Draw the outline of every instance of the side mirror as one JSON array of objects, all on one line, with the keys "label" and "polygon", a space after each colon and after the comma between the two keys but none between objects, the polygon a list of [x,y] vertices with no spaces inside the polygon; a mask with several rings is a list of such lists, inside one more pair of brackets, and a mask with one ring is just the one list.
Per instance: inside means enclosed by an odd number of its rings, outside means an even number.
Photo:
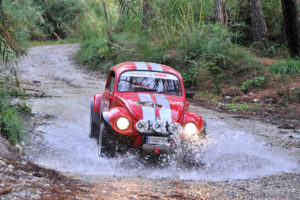
[{"label": "side mirror", "polygon": [[193,98],[194,97],[194,93],[192,92],[186,92],[186,97],[189,98]]}]

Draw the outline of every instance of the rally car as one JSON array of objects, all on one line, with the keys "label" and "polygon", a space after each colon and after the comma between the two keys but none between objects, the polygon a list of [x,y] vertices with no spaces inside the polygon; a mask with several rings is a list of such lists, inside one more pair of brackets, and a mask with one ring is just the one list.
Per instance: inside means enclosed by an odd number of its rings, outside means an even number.
[{"label": "rally car", "polygon": [[186,93],[184,87],[182,78],[180,73],[168,66],[156,63],[142,62],[127,62],[116,65],[110,68],[104,92],[96,94],[92,97],[91,102],[90,138],[97,138],[100,156],[114,157],[117,151],[126,151],[133,148],[138,149],[142,152],[155,154],[168,153],[179,147],[178,140],[191,141],[198,138],[200,139],[205,133],[205,123],[202,117],[195,113],[188,111],[188,106],[187,97],[192,97],[194,93]]}]

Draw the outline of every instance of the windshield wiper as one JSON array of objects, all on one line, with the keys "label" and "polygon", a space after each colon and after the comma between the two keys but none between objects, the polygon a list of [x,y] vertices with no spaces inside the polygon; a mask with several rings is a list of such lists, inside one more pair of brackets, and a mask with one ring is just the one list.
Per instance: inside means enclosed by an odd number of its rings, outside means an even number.
[{"label": "windshield wiper", "polygon": [[155,92],[156,90],[150,88],[140,87],[134,87],[133,90],[134,92],[145,91],[150,91]]}]

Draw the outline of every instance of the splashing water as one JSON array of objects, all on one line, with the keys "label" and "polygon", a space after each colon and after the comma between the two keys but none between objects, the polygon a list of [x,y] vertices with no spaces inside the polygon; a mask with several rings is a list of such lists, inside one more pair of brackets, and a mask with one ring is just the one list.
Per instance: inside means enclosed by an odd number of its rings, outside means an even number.
[{"label": "splashing water", "polygon": [[214,127],[208,127],[208,134],[206,139],[192,149],[191,159],[203,165],[196,167],[190,167],[184,168],[180,160],[173,156],[171,156],[157,165],[152,165],[147,162],[146,163],[137,155],[133,155],[128,153],[112,159],[98,157],[97,152],[97,145],[95,140],[88,138],[86,123],[87,125],[89,120],[84,120],[83,126],[79,125],[56,119],[54,123],[48,126],[42,126],[37,129],[45,133],[46,151],[42,152],[35,156],[34,161],[39,164],[64,172],[69,172],[87,175],[124,176],[144,176],[150,178],[169,178],[199,180],[229,180],[253,178],[266,175],[292,171],[298,167],[297,160],[281,149],[277,149],[269,147],[263,142],[256,140],[252,135],[242,132],[232,130],[226,127],[224,123],[218,121],[217,125],[222,125],[222,129]]}]

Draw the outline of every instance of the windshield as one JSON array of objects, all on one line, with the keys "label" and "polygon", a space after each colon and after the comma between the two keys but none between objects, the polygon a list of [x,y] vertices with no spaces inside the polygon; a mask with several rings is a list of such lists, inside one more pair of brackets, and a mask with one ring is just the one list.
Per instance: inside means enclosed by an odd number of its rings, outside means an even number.
[{"label": "windshield", "polygon": [[137,92],[146,91],[151,92],[164,93],[179,96],[183,95],[182,94],[182,90],[180,82],[177,76],[173,75],[173,74],[157,72],[145,71],[126,71],[120,76],[118,84],[118,91],[121,92]]}]

